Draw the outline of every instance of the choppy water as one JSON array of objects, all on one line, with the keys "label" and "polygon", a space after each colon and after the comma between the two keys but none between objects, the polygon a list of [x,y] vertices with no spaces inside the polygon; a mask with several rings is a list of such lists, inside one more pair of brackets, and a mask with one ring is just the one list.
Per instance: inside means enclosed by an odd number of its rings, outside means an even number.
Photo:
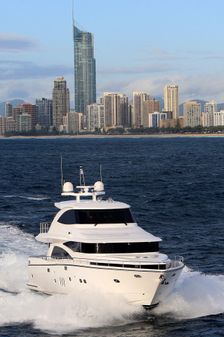
[{"label": "choppy water", "polygon": [[[143,337],[224,336],[224,276],[223,272],[224,220],[224,138],[111,139],[34,139],[0,140],[0,336],[36,336],[59,335],[93,337],[116,336]],[[138,221],[145,229],[163,238],[162,250],[172,255],[184,255],[186,267],[172,295],[154,311],[146,313],[140,308],[132,307],[119,298],[109,298],[104,294],[77,294],[73,297],[56,295],[49,297],[31,293],[26,288],[27,256],[46,252],[46,247],[35,241],[34,236],[39,232],[39,221],[50,220],[55,211],[52,203],[60,199],[60,154],[64,156],[64,172],[66,179],[78,184],[78,170],[80,165],[84,165],[87,183],[97,180],[99,176],[99,163],[103,168],[103,178],[108,196],[131,204],[134,213]]]}]

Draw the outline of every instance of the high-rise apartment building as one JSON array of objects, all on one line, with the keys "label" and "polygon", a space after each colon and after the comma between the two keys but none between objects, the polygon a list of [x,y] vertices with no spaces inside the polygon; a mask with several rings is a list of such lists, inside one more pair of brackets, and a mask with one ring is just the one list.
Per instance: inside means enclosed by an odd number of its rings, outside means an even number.
[{"label": "high-rise apartment building", "polygon": [[90,105],[89,104],[87,108],[88,116],[87,120],[88,122],[87,127],[88,131],[94,131],[99,130],[105,127],[105,117],[104,104],[100,104],[94,103]]},{"label": "high-rise apartment building", "polygon": [[70,110],[70,106],[69,89],[67,88],[67,84],[65,79],[63,78],[65,77],[59,77],[54,81],[54,85],[52,97],[53,109],[53,126],[54,126],[56,130],[60,131],[61,127],[63,124],[63,118]]},{"label": "high-rise apartment building", "polygon": [[38,123],[41,127],[42,128],[47,129],[51,126],[53,125],[52,112],[52,99],[42,98],[40,99],[36,99],[37,113],[37,125]]},{"label": "high-rise apartment building", "polygon": [[220,110],[219,112],[214,112],[214,126],[224,126],[224,110]]},{"label": "high-rise apartment building", "polygon": [[214,113],[218,111],[217,106],[217,105],[216,101],[212,100],[213,101],[207,102],[205,103],[204,108],[204,114],[206,117],[207,123],[208,124],[203,126],[211,127],[209,126],[214,126]]},{"label": "high-rise apartment building", "polygon": [[159,101],[154,98],[149,98],[143,102],[143,127],[149,127],[149,114],[151,114],[155,112],[160,112],[160,105]]},{"label": "high-rise apartment building", "polygon": [[184,126],[189,127],[196,127],[200,125],[201,125],[201,105],[199,102],[195,101],[189,101],[184,103]]},{"label": "high-rise apartment building", "polygon": [[12,117],[13,115],[13,107],[11,103],[7,102],[5,104],[5,117]]},{"label": "high-rise apartment building", "polygon": [[127,127],[128,125],[129,118],[128,117],[129,112],[128,101],[128,97],[125,95],[121,93],[116,93],[106,92],[108,93],[104,93],[104,97],[103,100],[104,104],[105,120],[105,126],[108,127]]},{"label": "high-rise apartment building", "polygon": [[93,35],[89,32],[82,31],[74,25],[73,28],[74,50],[74,76],[75,108],[75,112],[82,112],[85,116],[87,113],[87,105],[91,104],[96,102],[96,64],[94,56],[94,46]]},{"label": "high-rise apartment building", "polygon": [[177,119],[179,116],[179,101],[178,86],[176,85],[166,85],[164,89],[164,111],[172,111],[172,117],[173,119]]},{"label": "high-rise apartment building", "polygon": [[70,134],[78,133],[81,131],[82,127],[82,119],[83,115],[82,113],[78,113],[74,111],[69,111],[63,118],[63,131]]},{"label": "high-rise apartment building", "polygon": [[[23,104],[16,106],[12,111],[12,116],[15,122],[16,127],[16,131],[21,132],[26,131],[30,131],[35,129],[37,122],[37,106],[29,103],[23,103]],[[26,127],[21,127],[21,123],[25,125],[26,123]],[[20,117],[23,113],[23,117],[21,119]],[[31,117],[30,118],[26,116],[28,115]],[[26,121],[29,120],[29,122]]]},{"label": "high-rise apartment building", "polygon": [[6,129],[6,117],[0,116],[0,135],[5,135]]},{"label": "high-rise apartment building", "polygon": [[144,103],[149,97],[149,95],[147,93],[143,92],[133,92],[133,100],[132,119],[132,126],[136,128],[140,128],[144,123]]},{"label": "high-rise apartment building", "polygon": [[28,132],[32,130],[33,129],[32,124],[32,118],[31,114],[24,112],[20,115],[19,116],[19,127],[18,131],[21,132]]}]

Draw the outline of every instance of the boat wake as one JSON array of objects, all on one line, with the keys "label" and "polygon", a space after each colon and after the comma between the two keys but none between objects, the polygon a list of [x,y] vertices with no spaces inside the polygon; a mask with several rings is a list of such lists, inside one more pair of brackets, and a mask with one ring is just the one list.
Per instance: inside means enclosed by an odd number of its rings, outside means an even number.
[{"label": "boat wake", "polygon": [[[59,295],[47,296],[31,292],[26,288],[27,276],[27,259],[31,252],[38,255],[46,252],[46,246],[35,241],[32,235],[25,233],[15,226],[5,223],[0,223],[0,305],[1,309],[0,314],[0,326],[8,324],[32,323],[34,327],[45,331],[67,333],[79,329],[83,329],[127,324],[143,318],[145,313],[142,309],[126,303],[122,298],[115,297],[111,298],[107,294],[91,291],[91,294],[86,292],[78,293],[71,296],[65,295]],[[171,296],[157,308],[152,312],[157,315],[165,314],[171,315],[178,319],[193,318],[214,314],[218,314],[224,312],[224,275],[207,275],[192,271],[185,268],[177,283],[175,290]]]},{"label": "boat wake", "polygon": [[192,271],[185,267],[175,287],[174,291],[166,300],[166,301],[156,308],[155,313],[158,314],[170,314],[174,316],[178,319],[194,318],[211,315],[219,314],[224,312],[224,275],[210,275]]}]

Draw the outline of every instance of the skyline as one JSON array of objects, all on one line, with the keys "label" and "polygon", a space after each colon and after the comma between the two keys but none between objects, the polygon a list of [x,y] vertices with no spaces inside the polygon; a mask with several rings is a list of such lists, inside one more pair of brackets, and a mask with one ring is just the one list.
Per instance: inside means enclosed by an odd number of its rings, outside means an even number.
[{"label": "skyline", "polygon": [[[133,91],[145,91],[153,96],[163,96],[163,89],[166,84],[178,84],[180,93],[180,103],[189,99],[215,99],[219,102],[224,101],[224,77],[222,73],[224,68],[224,49],[221,35],[223,28],[222,14],[224,7],[222,0],[201,0],[184,2],[180,4],[180,0],[171,0],[167,2],[163,0],[129,0],[115,1],[104,0],[102,7],[102,0],[79,0],[74,3],[74,15],[76,23],[81,28],[94,34],[95,53],[97,72],[97,98],[105,91],[122,92],[130,96]],[[20,98],[32,102],[39,97],[52,97],[53,80],[59,76],[64,76],[67,81],[72,97],[74,96],[74,86],[72,14],[72,0],[34,0],[9,0],[1,4],[1,8],[4,13],[2,20],[2,31],[0,35],[1,68],[0,77],[0,101],[16,98]]]}]

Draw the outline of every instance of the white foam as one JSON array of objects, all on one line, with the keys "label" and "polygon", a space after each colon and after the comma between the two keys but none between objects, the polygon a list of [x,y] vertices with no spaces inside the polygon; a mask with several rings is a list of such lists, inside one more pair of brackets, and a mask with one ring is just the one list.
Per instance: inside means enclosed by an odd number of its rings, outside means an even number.
[{"label": "white foam", "polygon": [[46,245],[44,245],[36,241],[33,235],[24,232],[19,228],[16,226],[11,224],[11,222],[0,222],[0,252],[5,253],[17,254],[21,255],[25,255],[27,256],[37,254],[42,254],[45,250],[46,252]]},{"label": "white foam", "polygon": [[20,291],[26,288],[27,270],[27,260],[29,255],[33,255],[37,254],[40,255],[46,252],[47,247],[44,245],[36,241],[33,235],[24,232],[17,227],[7,223],[0,222],[0,284],[0,288],[5,290],[15,292]]},{"label": "white foam", "polygon": [[22,231],[17,227],[7,224],[0,223],[0,244],[2,251],[0,258],[0,325],[32,322],[34,326],[45,331],[58,332],[67,332],[79,329],[84,328],[123,324],[133,321],[133,315],[141,311],[142,309],[128,304],[121,298],[115,296],[111,297],[98,291],[85,292],[73,294],[72,296],[61,295],[47,296],[34,293],[28,290],[26,286],[27,278],[27,259],[29,255],[40,254],[47,250],[46,246],[36,242],[33,236]]},{"label": "white foam", "polygon": [[45,331],[54,332],[67,333],[79,329],[126,324],[132,322],[136,313],[142,310],[126,303],[119,298],[114,297],[112,298],[100,293],[83,293],[70,296],[62,295],[46,296],[24,291],[16,295],[3,293],[0,296],[0,307],[2,308],[0,312],[0,325],[32,322],[34,327]]},{"label": "white foam", "polygon": [[201,317],[204,316],[222,313],[224,312],[224,275],[210,275],[192,271],[185,267],[183,272],[177,283],[173,293],[162,303],[159,306],[155,311],[156,314],[171,314],[180,319]]}]

